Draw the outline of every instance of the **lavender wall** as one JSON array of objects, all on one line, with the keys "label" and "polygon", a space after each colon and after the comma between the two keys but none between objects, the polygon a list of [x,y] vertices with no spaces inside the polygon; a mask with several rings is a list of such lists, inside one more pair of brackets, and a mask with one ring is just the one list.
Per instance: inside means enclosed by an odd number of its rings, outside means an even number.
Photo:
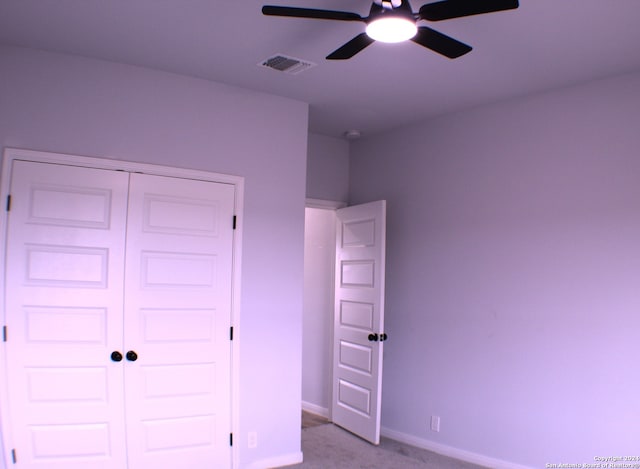
[{"label": "lavender wall", "polygon": [[[241,467],[276,465],[272,463],[300,456],[300,385],[304,210],[307,139],[307,104],[200,80],[130,66],[15,48],[0,47],[0,64],[2,83],[0,90],[0,147],[14,147],[176,166],[245,176],[245,207],[243,224],[242,309],[239,332],[241,341],[240,372],[240,428],[235,440],[240,447]],[[258,448],[247,450],[247,434],[250,430],[258,432]]]},{"label": "lavender wall", "polygon": [[[640,433],[640,369],[640,130],[640,72],[458,113],[352,144],[350,173],[350,203],[360,203],[378,199],[388,199],[388,228],[386,329],[391,339],[386,343],[382,423],[386,428],[428,444],[533,467],[543,467],[547,463],[593,463],[596,456],[637,456]],[[431,414],[442,417],[439,434],[428,429]]]},{"label": "lavender wall", "polygon": [[349,143],[345,140],[311,133],[308,138],[307,185],[306,193],[308,198],[346,202],[348,197]]}]

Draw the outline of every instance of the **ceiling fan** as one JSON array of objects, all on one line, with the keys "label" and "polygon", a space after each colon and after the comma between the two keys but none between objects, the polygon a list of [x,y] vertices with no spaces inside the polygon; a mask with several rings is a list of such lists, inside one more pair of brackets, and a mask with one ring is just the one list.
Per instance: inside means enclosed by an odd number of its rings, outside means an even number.
[{"label": "ceiling fan", "polygon": [[262,11],[263,15],[346,21],[357,21],[366,23],[366,31],[358,35],[327,56],[327,60],[344,60],[352,57],[375,41],[388,42],[400,42],[409,40],[451,59],[459,57],[471,51],[472,47],[426,26],[416,26],[419,20],[436,21],[518,8],[519,4],[518,0],[443,0],[423,5],[417,13],[413,12],[408,0],[374,0],[368,16],[364,17],[352,12],[268,5],[263,6]]}]

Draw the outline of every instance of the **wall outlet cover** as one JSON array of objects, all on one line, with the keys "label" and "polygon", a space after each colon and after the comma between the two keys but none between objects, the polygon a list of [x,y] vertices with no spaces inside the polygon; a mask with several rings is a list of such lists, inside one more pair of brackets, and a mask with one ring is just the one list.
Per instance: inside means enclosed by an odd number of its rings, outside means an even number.
[{"label": "wall outlet cover", "polygon": [[248,435],[248,448],[250,448],[252,449],[257,447],[257,432],[253,431],[255,432],[249,432]]},{"label": "wall outlet cover", "polygon": [[439,432],[440,430],[440,417],[438,416],[431,416],[431,430],[435,432]]}]

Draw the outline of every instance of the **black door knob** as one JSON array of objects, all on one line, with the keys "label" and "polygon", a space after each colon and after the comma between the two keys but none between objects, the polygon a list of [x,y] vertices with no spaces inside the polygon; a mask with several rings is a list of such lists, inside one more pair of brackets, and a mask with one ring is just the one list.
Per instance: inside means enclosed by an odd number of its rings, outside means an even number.
[{"label": "black door knob", "polygon": [[382,333],[380,337],[380,341],[385,341],[389,338],[388,337],[386,333]]},{"label": "black door knob", "polygon": [[368,340],[371,341],[378,341],[378,334],[376,333],[372,333],[368,335]]},{"label": "black door knob", "polygon": [[123,356],[119,351],[113,351],[111,355],[111,360],[115,362],[119,362],[122,360]]},{"label": "black door knob", "polygon": [[138,357],[135,351],[129,351],[126,353],[126,357],[128,361],[136,361]]}]

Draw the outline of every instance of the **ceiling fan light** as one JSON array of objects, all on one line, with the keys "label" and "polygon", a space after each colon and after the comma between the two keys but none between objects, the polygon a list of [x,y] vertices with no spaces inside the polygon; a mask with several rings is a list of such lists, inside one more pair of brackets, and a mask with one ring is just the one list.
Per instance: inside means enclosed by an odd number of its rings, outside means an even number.
[{"label": "ceiling fan light", "polygon": [[369,37],[377,41],[391,43],[403,42],[412,38],[417,32],[417,27],[414,21],[403,17],[393,16],[376,19],[369,23],[366,28],[366,32]]}]

